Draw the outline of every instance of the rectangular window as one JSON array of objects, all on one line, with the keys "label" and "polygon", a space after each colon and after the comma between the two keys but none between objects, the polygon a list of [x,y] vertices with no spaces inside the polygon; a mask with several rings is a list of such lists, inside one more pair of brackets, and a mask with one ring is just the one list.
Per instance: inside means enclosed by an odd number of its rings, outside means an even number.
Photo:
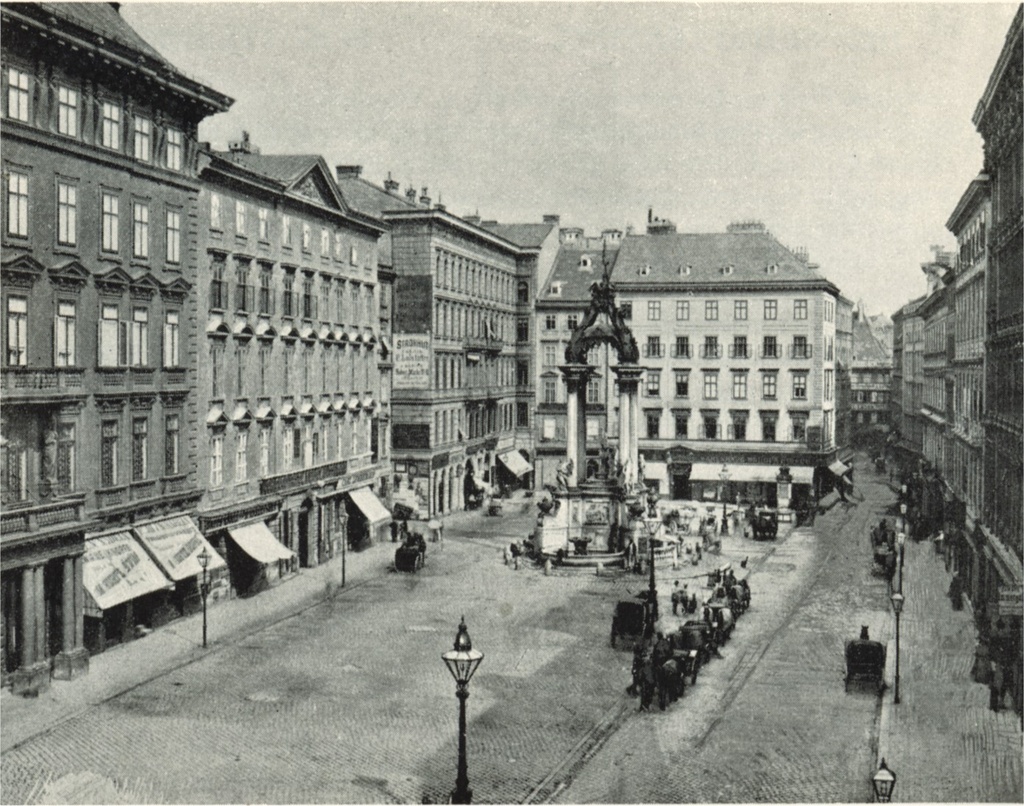
[{"label": "rectangular window", "polygon": [[101,423],[101,487],[112,487],[118,483],[118,453],[119,429],[117,420],[108,420]]},{"label": "rectangular window", "polygon": [[718,376],[717,372],[705,372],[703,377],[704,393],[704,399],[709,400],[717,399],[718,395]]},{"label": "rectangular window", "polygon": [[343,256],[343,240],[342,235],[339,231],[334,234],[334,257],[339,260],[341,260]]},{"label": "rectangular window", "polygon": [[79,96],[76,90],[61,85],[58,89],[58,130],[60,134],[71,137],[78,137],[78,110]]},{"label": "rectangular window", "polygon": [[764,300],[764,320],[777,320],[777,300]]},{"label": "rectangular window", "polygon": [[556,366],[558,363],[557,351],[558,345],[551,343],[545,343],[543,346],[543,366]]},{"label": "rectangular window", "polygon": [[216,230],[221,230],[221,199],[218,194],[212,193],[210,197],[210,228]]},{"label": "rectangular window", "polygon": [[315,318],[316,314],[316,299],[313,293],[313,281],[309,278],[303,279],[302,312],[302,316],[307,319]]},{"label": "rectangular window", "polygon": [[601,402],[600,397],[600,381],[596,379],[589,380],[587,385],[586,400],[587,404],[598,404]]},{"label": "rectangular window", "polygon": [[58,216],[57,223],[57,241],[60,246],[75,246],[77,242],[77,189],[75,185],[62,182],[58,182],[57,187]]},{"label": "rectangular window", "polygon": [[119,198],[114,194],[102,193],[102,252],[115,253],[119,251]]},{"label": "rectangular window", "polygon": [[675,436],[678,439],[684,439],[688,438],[688,429],[689,411],[676,411],[674,414]]},{"label": "rectangular window", "polygon": [[708,412],[703,414],[703,422],[704,428],[703,439],[716,439],[718,436],[718,418],[717,414]]},{"label": "rectangular window", "polygon": [[149,255],[149,208],[148,204],[136,202],[133,205],[133,255],[137,258],[147,259]]},{"label": "rectangular window", "polygon": [[211,309],[223,309],[227,307],[228,298],[227,289],[227,282],[224,277],[225,268],[225,264],[223,260],[214,260],[211,265],[210,303]]},{"label": "rectangular window", "polygon": [[152,125],[148,119],[138,116],[134,116],[134,154],[135,158],[145,162],[151,162]]},{"label": "rectangular window", "polygon": [[320,239],[320,250],[321,256],[326,257],[330,256],[330,234],[327,228],[321,228]]},{"label": "rectangular window", "polygon": [[27,175],[13,171],[8,174],[7,187],[7,231],[9,235],[21,237],[28,237],[28,207],[29,197],[28,192],[29,180]]},{"label": "rectangular window", "polygon": [[792,431],[792,439],[795,441],[804,441],[806,438],[807,416],[805,413],[791,413]]},{"label": "rectangular window", "polygon": [[121,121],[121,111],[120,107],[112,103],[102,102],[102,122],[101,141],[103,146],[110,149],[120,150],[121,135],[120,131]]},{"label": "rectangular window", "polygon": [[743,372],[734,372],[732,379],[732,396],[734,400],[745,400],[747,397],[747,373]]},{"label": "rectangular window", "polygon": [[762,398],[766,400],[774,400],[777,396],[777,377],[775,373],[762,373]]},{"label": "rectangular window", "polygon": [[747,320],[748,316],[748,304],[746,300],[738,300],[734,302],[734,319],[738,321]]},{"label": "rectangular window", "polygon": [[720,357],[720,348],[719,348],[717,336],[705,336],[704,344],[702,347],[702,358],[716,358]]},{"label": "rectangular window", "polygon": [[118,305],[104,304],[101,309],[101,317],[99,325],[99,347],[98,351],[99,367],[116,367],[125,363],[125,358],[122,347],[121,328]]},{"label": "rectangular window", "polygon": [[806,336],[794,336],[792,348],[792,358],[798,358],[807,359],[811,357],[811,349]]},{"label": "rectangular window", "polygon": [[652,357],[657,358],[663,356],[663,348],[660,340],[660,336],[648,336],[644,351],[645,357]]},{"label": "rectangular window", "polygon": [[140,481],[146,479],[148,472],[148,421],[144,418],[134,418],[133,422],[132,435],[132,481]]},{"label": "rectangular window", "polygon": [[673,357],[682,358],[690,358],[690,351],[689,336],[676,336],[672,352]]},{"label": "rectangular window", "polygon": [[239,200],[235,200],[235,230],[237,235],[245,236],[246,232],[246,210],[245,203]]},{"label": "rectangular window", "polygon": [[746,336],[735,336],[731,351],[731,357],[744,359],[749,357],[748,350],[747,340]]},{"label": "rectangular window", "polygon": [[624,321],[631,321],[632,317],[632,301],[626,301],[618,304],[619,311]]},{"label": "rectangular window", "polygon": [[27,366],[27,299],[23,297],[10,296],[7,300],[7,366]]},{"label": "rectangular window", "polygon": [[223,456],[224,438],[222,434],[218,434],[211,437],[210,456],[210,486],[214,488],[220,487],[223,482]]},{"label": "rectangular window", "polygon": [[265,478],[270,475],[271,469],[270,464],[272,452],[271,441],[271,432],[269,427],[262,427],[259,433],[259,473],[261,478]]},{"label": "rectangular window", "polygon": [[557,319],[556,315],[552,314],[545,315],[545,330],[551,331],[557,329]]},{"label": "rectangular window", "polygon": [[689,394],[689,372],[683,371],[677,371],[674,373],[675,377],[675,396],[678,398],[688,398]]},{"label": "rectangular window", "polygon": [[780,356],[779,346],[777,341],[777,337],[773,336],[764,336],[763,338],[762,357],[769,358],[779,358]]},{"label": "rectangular window", "polygon": [[267,208],[261,208],[258,209],[258,239],[261,241],[269,241],[269,212]]},{"label": "rectangular window", "polygon": [[570,331],[574,331],[578,327],[579,321],[579,315],[575,313],[567,314],[566,321],[566,329]]},{"label": "rectangular window", "polygon": [[235,476],[235,483],[241,483],[247,481],[248,441],[248,432],[244,429],[237,432],[236,437]]},{"label": "rectangular window", "polygon": [[302,241],[301,243],[303,251],[307,252],[311,250],[311,228],[309,224],[304,222],[302,225]]},{"label": "rectangular window", "polygon": [[808,316],[808,301],[805,299],[794,300],[794,320],[806,320]]},{"label": "rectangular window", "polygon": [[647,317],[649,321],[659,321],[661,318],[661,302],[656,300],[647,302]]},{"label": "rectangular window", "polygon": [[180,366],[180,313],[176,311],[165,311],[165,318],[163,344],[163,365],[167,368],[172,368]]},{"label": "rectangular window", "polygon": [[690,303],[686,300],[681,300],[676,302],[676,317],[677,321],[682,321],[689,320],[690,316]]},{"label": "rectangular window", "polygon": [[652,370],[646,371],[646,396],[651,397],[660,397],[660,371]]},{"label": "rectangular window", "polygon": [[825,370],[824,375],[824,388],[823,393],[825,401],[831,401],[833,398],[833,394],[834,370]]},{"label": "rectangular window", "polygon": [[711,321],[718,320],[718,301],[710,300],[705,302],[705,320]]},{"label": "rectangular window", "polygon": [[807,373],[795,373],[793,376],[793,384],[792,395],[793,399],[802,400],[807,400]]},{"label": "rectangular window", "polygon": [[320,294],[320,305],[319,310],[320,314],[323,319],[329,319],[330,311],[330,278],[321,275]]},{"label": "rectangular window", "polygon": [[284,215],[282,219],[282,244],[289,247],[292,246],[293,241],[292,228],[292,218],[288,215]]},{"label": "rectangular window", "polygon": [[29,122],[29,73],[13,68],[8,69],[8,103],[7,114],[9,118],[27,123]]},{"label": "rectangular window", "polygon": [[181,215],[179,211],[167,210],[166,215],[165,242],[166,242],[166,262],[176,264],[180,262],[181,222]]},{"label": "rectangular window", "polygon": [[55,470],[57,491],[62,494],[73,491],[75,487],[76,463],[76,436],[75,425],[70,423],[60,423],[57,428],[57,439],[55,463]]},{"label": "rectangular window", "polygon": [[260,277],[259,304],[259,313],[264,314],[270,314],[273,312],[272,279],[272,267],[266,265],[261,268]]},{"label": "rectangular window", "polygon": [[130,351],[129,362],[131,366],[143,367],[148,365],[148,311],[144,308],[133,308],[130,326]]},{"label": "rectangular window", "polygon": [[542,399],[545,404],[552,404],[557,402],[556,391],[556,380],[553,378],[543,378],[543,395]]},{"label": "rectangular window", "polygon": [[55,365],[59,367],[71,367],[76,365],[76,305],[72,302],[58,302],[55,324]]},{"label": "rectangular window", "polygon": [[762,413],[761,418],[762,440],[768,442],[776,442],[776,437],[777,417],[773,414],[766,413]]},{"label": "rectangular window", "polygon": [[661,410],[645,410],[646,428],[646,437],[649,439],[658,439],[660,435],[660,430]]},{"label": "rectangular window", "polygon": [[179,472],[180,462],[180,419],[178,414],[170,414],[165,417],[165,428],[164,451],[165,456],[164,469],[164,475],[168,476],[175,475]]},{"label": "rectangular window", "polygon": [[165,163],[168,169],[181,172],[183,163],[183,133],[179,130],[172,128],[168,128],[167,131]]},{"label": "rectangular window", "polygon": [[249,284],[249,267],[248,263],[241,263],[236,268],[235,303],[235,310],[241,312],[248,312],[251,308],[252,294],[252,290]]}]

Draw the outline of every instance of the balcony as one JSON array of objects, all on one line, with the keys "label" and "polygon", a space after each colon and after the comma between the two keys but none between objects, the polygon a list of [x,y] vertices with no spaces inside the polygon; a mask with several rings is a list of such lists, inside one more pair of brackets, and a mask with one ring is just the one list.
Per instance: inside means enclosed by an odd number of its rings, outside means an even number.
[{"label": "balcony", "polygon": [[187,487],[187,474],[181,474],[175,476],[165,477],[161,479],[161,487],[163,496],[173,495],[185,491]]},{"label": "balcony", "polygon": [[85,497],[83,493],[64,497],[49,503],[34,506],[27,502],[20,508],[15,504],[5,503],[4,511],[0,519],[0,531],[4,536],[22,532],[30,532],[54,526],[78,522],[84,520],[84,509]]},{"label": "balcony", "polygon": [[106,509],[122,505],[128,502],[129,488],[126,484],[121,486],[105,488],[96,490],[97,509]]},{"label": "balcony", "polygon": [[705,344],[700,346],[700,354],[701,358],[710,359],[714,359],[721,358],[722,352],[720,345]]},{"label": "balcony", "polygon": [[267,495],[309,487],[321,481],[336,480],[346,474],[348,470],[348,459],[334,462],[265,478],[260,481],[260,495]]},{"label": "balcony", "polygon": [[789,357],[793,359],[810,359],[812,356],[812,345],[806,344],[794,344],[790,346],[789,353]]},{"label": "balcony", "polygon": [[129,488],[129,497],[131,501],[137,501],[149,499],[155,497],[158,492],[158,484],[156,479],[151,479],[132,482]]},{"label": "balcony", "polygon": [[746,359],[751,357],[748,346],[744,344],[734,344],[729,347],[729,357],[735,359]]},{"label": "balcony", "polygon": [[0,373],[0,391],[8,402],[16,401],[20,399],[34,399],[50,397],[59,398],[67,395],[84,394],[84,370],[77,368],[52,368],[4,367]]},{"label": "balcony", "polygon": [[466,351],[482,351],[495,353],[500,352],[503,346],[501,339],[481,336],[467,336],[464,341]]},{"label": "balcony", "polygon": [[646,343],[643,348],[643,355],[647,358],[663,358],[665,355],[665,345],[658,343]]}]

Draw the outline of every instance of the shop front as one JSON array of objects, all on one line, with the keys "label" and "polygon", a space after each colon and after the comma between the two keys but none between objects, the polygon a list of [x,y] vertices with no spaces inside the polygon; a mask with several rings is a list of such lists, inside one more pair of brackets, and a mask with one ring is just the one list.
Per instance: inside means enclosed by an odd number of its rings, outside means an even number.
[{"label": "shop front", "polygon": [[169,600],[171,607],[156,615],[154,627],[175,617],[195,612],[202,606],[200,588],[202,572],[197,556],[205,550],[210,558],[207,569],[207,576],[210,586],[208,601],[213,602],[229,597],[231,587],[227,563],[206,539],[186,514],[134,526],[132,531],[164,573],[174,584],[174,590]]},{"label": "shop front", "polygon": [[525,459],[521,452],[513,449],[498,454],[498,464],[496,469],[497,481],[501,488],[515,489],[528,488],[528,482],[527,478],[533,469],[529,462]]},{"label": "shop front", "polygon": [[293,572],[296,558],[294,553],[278,541],[262,519],[245,524],[238,524],[228,527],[227,561],[235,589],[240,596],[250,596],[272,587]]},{"label": "shop front", "polygon": [[351,549],[360,550],[369,546],[372,542],[389,540],[388,529],[392,518],[391,513],[376,496],[371,487],[367,486],[348,491],[346,504],[348,529],[348,544]]},{"label": "shop front", "polygon": [[161,612],[168,607],[174,586],[129,531],[120,530],[111,532],[86,535],[83,563],[83,585],[85,593],[84,620],[84,643],[89,652],[95,654],[152,629]]}]

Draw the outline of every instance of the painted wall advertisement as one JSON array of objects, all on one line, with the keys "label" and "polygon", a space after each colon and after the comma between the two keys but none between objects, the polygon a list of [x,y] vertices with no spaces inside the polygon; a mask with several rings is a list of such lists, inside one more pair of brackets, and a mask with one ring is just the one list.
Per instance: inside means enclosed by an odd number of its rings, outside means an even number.
[{"label": "painted wall advertisement", "polygon": [[394,339],[394,354],[393,389],[428,389],[430,385],[430,336],[426,334],[395,334]]}]

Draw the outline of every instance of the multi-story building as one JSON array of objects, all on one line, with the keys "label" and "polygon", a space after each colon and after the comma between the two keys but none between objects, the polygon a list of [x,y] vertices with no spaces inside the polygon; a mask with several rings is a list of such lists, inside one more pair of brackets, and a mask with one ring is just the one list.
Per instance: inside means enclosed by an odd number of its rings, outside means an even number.
[{"label": "multi-story building", "polygon": [[[621,238],[613,237],[606,241],[579,234],[571,238],[563,238],[551,274],[538,286],[534,323],[536,350],[531,363],[536,369],[536,480],[538,487],[555,482],[557,468],[566,458],[566,419],[567,389],[560,367],[566,364],[565,350],[572,332],[583,319],[591,299],[590,285],[600,280],[605,268],[613,265]],[[596,455],[607,434],[608,402],[613,393],[614,378],[609,370],[612,353],[610,345],[598,345],[588,361],[599,369],[588,381],[585,403],[587,449]],[[584,468],[578,478],[587,479],[588,469]]]},{"label": "multi-story building", "polygon": [[133,635],[137,623],[150,624],[173,616],[196,594],[194,558],[172,569],[141,545],[159,532],[157,543],[190,542],[196,532],[189,518],[165,518],[192,509],[199,495],[193,432],[195,364],[190,324],[195,321],[197,168],[197,126],[204,117],[228,109],[231,99],[182,75],[123,21],[114,4],[6,4],[2,9],[4,227],[2,245],[2,298],[6,355],[2,372],[2,674],[16,692],[34,693],[55,678],[70,678],[87,668],[88,653]]},{"label": "multi-story building", "polygon": [[[974,532],[983,508],[984,385],[986,286],[988,227],[991,217],[988,176],[981,174],[969,184],[946,224],[957,240],[953,336],[954,350],[952,361],[953,384],[950,454],[945,471],[946,482],[964,508],[966,530],[969,534]],[[968,592],[976,590],[976,572],[966,574]]]},{"label": "multi-story building", "polygon": [[953,342],[952,320],[950,313],[953,296],[952,282],[954,278],[951,256],[941,254],[941,261],[931,262],[922,265],[922,270],[928,278],[928,292],[918,311],[923,323],[923,336],[922,371],[923,377],[921,414],[923,418],[922,457],[934,468],[941,470],[946,464],[946,428],[949,421],[951,395],[947,387],[952,381],[949,371]]},{"label": "multi-story building", "polygon": [[389,438],[378,417],[383,403],[378,356],[385,347],[381,341],[376,248],[384,223],[347,207],[322,157],[260,154],[245,135],[226,152],[204,153],[199,213],[202,240],[196,341],[200,359],[196,397],[203,426],[199,437],[198,470],[204,491],[199,510],[200,529],[227,559],[234,589],[256,591],[295,567],[319,565],[348,547],[358,547],[385,529],[391,516],[378,499],[391,470],[380,448]]},{"label": "multi-story building", "polygon": [[1013,616],[1019,633],[1022,547],[1024,482],[1022,473],[1024,410],[1024,331],[1022,320],[1024,297],[1022,238],[1022,67],[1022,8],[1018,8],[993,71],[972,120],[984,139],[984,170],[991,182],[991,220],[987,273],[987,304],[985,424],[985,524],[996,561],[992,568],[999,583],[988,586],[990,611],[993,617],[1000,612],[999,597],[1001,588],[1007,597],[1006,614]]},{"label": "multi-story building", "polygon": [[[487,489],[527,475],[533,468],[516,439],[528,426],[525,392],[520,395],[517,382],[531,378],[518,372],[517,326],[529,306],[539,257],[546,237],[539,233],[496,234],[486,225],[454,216],[441,205],[432,206],[425,188],[415,209],[388,210],[383,216],[390,226],[395,277],[393,430],[394,498],[419,513],[431,516],[467,508]],[[510,237],[530,243],[524,247]]]},{"label": "multi-story building", "polygon": [[918,311],[925,300],[923,295],[909,302],[893,315],[892,425],[896,439],[893,444],[895,458],[901,469],[916,468],[923,451],[923,427],[921,411],[923,396],[923,321]]},{"label": "multi-story building", "polygon": [[[614,277],[619,303],[639,344],[645,374],[641,394],[640,446],[646,483],[674,499],[763,500],[773,504],[784,479],[791,479],[791,502],[794,509],[810,503],[835,484],[829,465],[844,473],[836,462],[836,315],[839,292],[805,256],[783,247],[758,221],[731,225],[724,234],[676,234],[671,222],[652,218],[648,235],[624,237],[615,262]],[[609,400],[611,428],[618,431],[613,396]]]},{"label": "multi-story building", "polygon": [[841,295],[837,299],[836,314],[836,340],[835,345],[836,367],[836,444],[842,446],[850,446],[852,430],[851,391],[851,368],[853,353],[853,314],[854,302]]},{"label": "multi-story building", "polygon": [[873,333],[869,320],[860,304],[853,312],[852,359],[850,366],[850,393],[851,439],[856,446],[878,451],[881,447],[889,430],[892,361],[890,357]]}]

